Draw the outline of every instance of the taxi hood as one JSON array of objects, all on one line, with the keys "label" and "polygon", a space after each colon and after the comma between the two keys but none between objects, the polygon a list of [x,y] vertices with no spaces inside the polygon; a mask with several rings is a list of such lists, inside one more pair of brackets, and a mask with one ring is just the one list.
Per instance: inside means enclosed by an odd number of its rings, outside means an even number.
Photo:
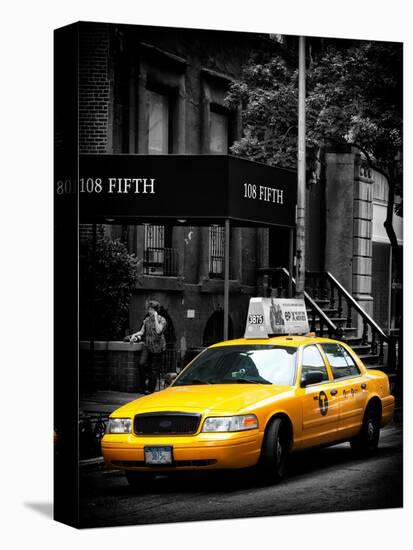
[{"label": "taxi hood", "polygon": [[113,412],[114,416],[132,416],[137,413],[161,411],[202,412],[208,413],[219,412],[234,413],[258,404],[260,402],[291,392],[292,387],[284,386],[249,384],[213,384],[205,385],[172,386],[162,391],[143,397],[125,405]]}]

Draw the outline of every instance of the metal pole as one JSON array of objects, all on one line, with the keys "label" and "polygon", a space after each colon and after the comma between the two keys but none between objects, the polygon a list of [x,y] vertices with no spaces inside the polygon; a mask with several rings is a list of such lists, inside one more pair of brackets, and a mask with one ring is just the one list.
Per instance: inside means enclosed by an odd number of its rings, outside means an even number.
[{"label": "metal pole", "polygon": [[290,227],[289,234],[289,268],[288,266],[289,271],[288,292],[288,297],[291,298],[293,297],[293,285],[292,281],[293,275],[293,268],[294,258],[293,260],[294,252],[294,229]]},{"label": "metal pole", "polygon": [[387,310],[388,316],[388,334],[391,335],[391,321],[392,299],[392,261],[393,257],[392,252],[392,248],[390,245],[389,256],[389,268],[388,289],[388,312]]},{"label": "metal pole", "polygon": [[226,218],[225,223],[225,232],[224,271],[224,330],[223,339],[228,341],[228,326],[229,304],[229,255],[230,233],[230,220]]},{"label": "metal pole", "polygon": [[306,185],[306,169],[305,120],[305,37],[299,36],[299,88],[298,111],[298,171],[297,194],[297,223],[296,246],[297,265],[296,266],[296,296],[303,299],[305,284],[305,204],[306,198],[305,193]]}]

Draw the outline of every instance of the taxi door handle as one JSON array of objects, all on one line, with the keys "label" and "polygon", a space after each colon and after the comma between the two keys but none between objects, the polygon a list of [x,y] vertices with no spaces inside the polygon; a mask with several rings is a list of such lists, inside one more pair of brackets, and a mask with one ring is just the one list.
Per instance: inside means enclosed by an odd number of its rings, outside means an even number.
[{"label": "taxi door handle", "polygon": [[337,390],[335,389],[331,390],[330,389],[330,394],[333,396],[337,394]]}]

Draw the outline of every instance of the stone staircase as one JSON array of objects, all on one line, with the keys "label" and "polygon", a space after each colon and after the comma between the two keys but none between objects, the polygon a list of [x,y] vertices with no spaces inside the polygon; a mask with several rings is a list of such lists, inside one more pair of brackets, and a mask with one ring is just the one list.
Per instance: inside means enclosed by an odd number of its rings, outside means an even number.
[{"label": "stone staircase", "polygon": [[[328,272],[306,272],[306,289],[304,294],[311,333],[315,332],[318,336],[328,337],[346,342],[356,352],[367,368],[379,369],[390,375],[395,371],[396,361],[396,339],[386,334],[337,280]],[[259,270],[263,281],[264,295],[279,297],[288,297],[288,289],[295,288],[295,278],[290,279],[287,269],[283,268],[265,268]]]},{"label": "stone staircase", "polygon": [[[382,371],[385,366],[380,360],[379,353],[373,353],[369,342],[363,343],[362,337],[357,335],[358,330],[356,326],[346,326],[347,321],[347,317],[339,317],[337,308],[334,309],[330,307],[330,301],[325,299],[316,299],[315,302],[326,315],[334,325],[338,326],[338,331],[342,333],[334,337],[348,344],[357,354],[367,368],[378,368]],[[320,318],[316,316],[315,321],[315,331],[317,335],[320,335]],[[308,318],[311,319],[313,313],[312,309],[307,309]]]}]

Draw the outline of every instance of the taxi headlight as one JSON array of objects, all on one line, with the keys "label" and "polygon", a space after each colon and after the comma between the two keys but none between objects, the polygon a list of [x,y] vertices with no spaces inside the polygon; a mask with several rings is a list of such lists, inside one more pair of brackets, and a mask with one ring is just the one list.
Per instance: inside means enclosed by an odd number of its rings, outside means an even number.
[{"label": "taxi headlight", "polygon": [[252,414],[247,415],[230,416],[220,417],[207,417],[204,422],[202,430],[204,432],[229,432],[249,430],[258,428],[258,420],[256,416]]},{"label": "taxi headlight", "polygon": [[111,434],[126,434],[131,433],[132,425],[132,420],[129,418],[109,418],[106,428],[106,433]]}]

